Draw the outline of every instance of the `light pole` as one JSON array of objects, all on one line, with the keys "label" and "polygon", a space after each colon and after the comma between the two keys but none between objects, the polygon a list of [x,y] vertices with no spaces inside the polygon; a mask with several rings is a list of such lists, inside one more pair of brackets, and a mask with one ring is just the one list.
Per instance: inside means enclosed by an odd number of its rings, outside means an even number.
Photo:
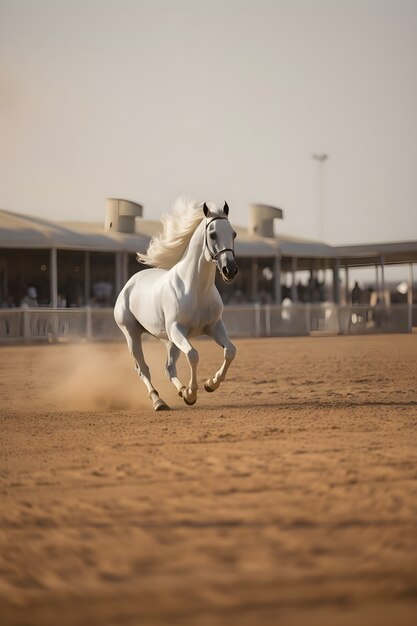
[{"label": "light pole", "polygon": [[319,181],[319,188],[318,192],[319,198],[318,218],[319,234],[319,239],[324,243],[325,235],[325,203],[324,170],[324,164],[329,157],[326,153],[318,153],[311,156],[318,163]]}]

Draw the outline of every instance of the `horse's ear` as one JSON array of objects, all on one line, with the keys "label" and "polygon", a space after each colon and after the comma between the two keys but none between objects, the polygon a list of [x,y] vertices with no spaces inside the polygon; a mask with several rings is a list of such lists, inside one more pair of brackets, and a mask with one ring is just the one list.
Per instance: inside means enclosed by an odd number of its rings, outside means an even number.
[{"label": "horse's ear", "polygon": [[226,216],[228,216],[229,212],[229,208],[227,202],[225,201],[224,205],[223,210]]},{"label": "horse's ear", "polygon": [[204,202],[203,209],[203,210],[205,217],[208,217],[209,213],[209,208],[207,206],[206,202]]}]

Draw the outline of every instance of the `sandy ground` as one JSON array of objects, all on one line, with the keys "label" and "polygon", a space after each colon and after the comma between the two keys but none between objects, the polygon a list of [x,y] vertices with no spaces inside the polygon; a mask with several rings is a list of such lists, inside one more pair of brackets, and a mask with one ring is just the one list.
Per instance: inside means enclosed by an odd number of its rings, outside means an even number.
[{"label": "sandy ground", "polygon": [[[226,384],[212,395],[201,388],[197,405],[187,408],[163,376],[164,347],[150,340],[145,347],[162,397],[173,407],[171,412],[154,413],[134,372],[124,344],[0,347],[1,446],[0,571],[0,623],[39,626],[100,625],[239,626],[272,625],[416,625],[417,613],[417,336],[390,336],[305,338],[237,341],[238,356]],[[213,373],[222,353],[209,341],[199,341],[201,381]]]}]

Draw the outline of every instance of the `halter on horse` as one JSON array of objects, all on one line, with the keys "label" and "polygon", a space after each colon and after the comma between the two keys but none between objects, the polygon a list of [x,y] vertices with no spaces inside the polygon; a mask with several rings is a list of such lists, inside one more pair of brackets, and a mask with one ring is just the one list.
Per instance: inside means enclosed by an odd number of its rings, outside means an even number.
[{"label": "halter on horse", "polygon": [[[140,260],[155,267],[143,270],[132,276],[120,293],[116,303],[114,313],[115,319],[125,336],[139,375],[146,386],[155,411],[169,408],[152,385],[149,369],[144,359],[141,343],[142,334],[147,332],[165,343],[167,351],[166,374],[186,403],[190,405],[196,403],[198,386],[197,379],[198,353],[188,339],[198,335],[208,335],[224,349],[224,359],[220,369],[204,383],[206,391],[213,392],[220,386],[236,353],[236,349],[229,339],[222,318],[223,304],[215,283],[215,273],[217,267],[224,281],[231,282],[237,273],[234,251],[234,239],[236,235],[228,219],[229,208],[226,202],[220,211],[215,205],[188,203],[183,202],[172,215],[166,218],[164,233],[151,241],[147,254],[138,256]],[[190,367],[191,377],[187,387],[177,377],[176,364],[181,351],[185,354]]]}]

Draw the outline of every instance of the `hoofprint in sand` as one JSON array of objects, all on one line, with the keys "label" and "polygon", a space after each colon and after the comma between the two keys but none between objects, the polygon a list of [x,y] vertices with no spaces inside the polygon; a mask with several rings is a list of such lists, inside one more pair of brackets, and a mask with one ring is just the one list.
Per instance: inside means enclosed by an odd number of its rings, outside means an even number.
[{"label": "hoofprint in sand", "polygon": [[[237,341],[238,357],[220,395],[201,393],[197,405],[187,408],[163,375],[164,347],[153,340],[145,341],[145,352],[157,375],[156,381],[173,411],[155,414],[134,372],[124,344],[0,347],[0,386],[1,408],[0,607],[1,623],[37,626],[93,624],[219,626],[322,624],[415,625],[417,616],[417,335],[407,336],[337,337]],[[219,348],[207,341],[199,341],[201,384],[218,360]]]}]

